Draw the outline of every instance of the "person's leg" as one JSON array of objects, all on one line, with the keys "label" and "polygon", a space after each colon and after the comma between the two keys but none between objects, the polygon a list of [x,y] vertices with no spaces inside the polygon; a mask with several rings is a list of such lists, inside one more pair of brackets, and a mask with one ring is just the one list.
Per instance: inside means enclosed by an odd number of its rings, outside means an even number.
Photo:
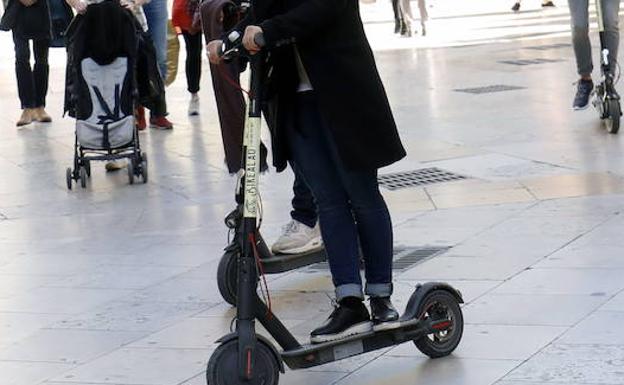
[{"label": "person's leg", "polygon": [[163,79],[166,79],[167,71],[167,27],[168,17],[166,0],[152,0],[143,6],[149,28],[148,32],[151,37],[155,47],[160,73]]},{"label": "person's leg", "polygon": [[187,54],[185,64],[187,83],[187,89],[189,93],[194,94],[198,92],[200,88],[201,66],[202,57],[201,59],[202,47],[202,34],[199,33],[192,35],[186,31],[183,31],[183,35]]},{"label": "person's leg", "polygon": [[391,0],[394,16],[395,24],[395,28],[394,33],[398,33],[401,31],[402,23],[403,23],[399,4],[399,0]]},{"label": "person's leg", "polygon": [[48,89],[49,68],[48,59],[50,40],[48,39],[33,40],[33,49],[35,62],[33,71],[35,95],[35,118],[40,122],[51,122],[51,118],[47,113],[44,108],[46,104],[46,97]]},{"label": "person's leg", "polygon": [[315,251],[322,249],[323,243],[319,227],[317,224],[317,208],[312,193],[306,184],[303,177],[294,162],[290,162],[291,167],[295,176],[293,187],[293,193],[291,217],[291,221],[283,227],[283,231],[270,249],[276,254],[294,254],[305,253]]},{"label": "person's leg", "polygon": [[593,70],[593,66],[591,52],[591,45],[589,37],[589,25],[588,0],[568,0],[570,12],[573,43],[577,66],[577,72],[582,78],[589,79]]},{"label": "person's leg", "polygon": [[291,163],[291,167],[293,170],[295,177],[293,185],[293,193],[291,218],[310,227],[315,227],[317,223],[317,210],[312,193],[298,170],[295,165]]},{"label": "person's leg", "polygon": [[330,153],[326,146],[320,127],[322,123],[311,92],[297,95],[297,127],[290,132],[289,142],[294,163],[312,192],[318,207],[318,217],[327,253],[338,302],[346,297],[352,297],[363,298],[361,278],[359,272],[359,248],[357,230],[346,192],[343,186]]},{"label": "person's leg", "polygon": [[35,108],[35,90],[34,79],[30,63],[30,53],[29,40],[18,36],[13,32],[13,38],[15,50],[15,67],[18,89],[18,93],[21,103],[22,109],[28,109]]},{"label": "person's leg", "polygon": [[197,33],[192,35],[186,31],[183,31],[183,35],[186,49],[186,58],[185,65],[187,84],[187,89],[191,95],[191,99],[188,108],[188,115],[192,116],[199,115],[199,99],[198,92],[200,88],[201,68],[201,64],[202,60],[201,56],[202,50],[202,33]]},{"label": "person's leg", "polygon": [[619,18],[620,0],[603,0],[603,7],[605,30],[605,42],[606,46],[609,51],[610,67],[611,73],[615,73],[617,65],[619,42]]},{"label": "person's leg", "polygon": [[573,101],[573,109],[580,110],[587,108],[593,87],[592,75],[593,67],[591,47],[589,36],[589,21],[588,0],[568,0],[571,18],[571,25],[574,51],[576,57],[577,69],[580,79],[577,85],[577,91]]},{"label": "person's leg", "polygon": [[403,26],[401,33],[402,35],[410,37],[412,36],[412,26],[413,16],[411,8],[410,0],[400,0],[399,4],[399,8],[402,16]]}]

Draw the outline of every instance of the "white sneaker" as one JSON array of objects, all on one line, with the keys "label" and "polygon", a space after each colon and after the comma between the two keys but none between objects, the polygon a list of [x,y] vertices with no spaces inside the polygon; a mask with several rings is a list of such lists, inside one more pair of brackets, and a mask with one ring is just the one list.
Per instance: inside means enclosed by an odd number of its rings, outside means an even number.
[{"label": "white sneaker", "polygon": [[195,116],[199,115],[199,97],[197,93],[191,95],[191,99],[189,103],[188,111],[188,115],[191,116]]},{"label": "white sneaker", "polygon": [[315,227],[311,228],[295,220],[293,220],[283,227],[283,233],[273,245],[271,250],[275,254],[296,254],[318,250],[322,249],[323,243],[318,222]]}]

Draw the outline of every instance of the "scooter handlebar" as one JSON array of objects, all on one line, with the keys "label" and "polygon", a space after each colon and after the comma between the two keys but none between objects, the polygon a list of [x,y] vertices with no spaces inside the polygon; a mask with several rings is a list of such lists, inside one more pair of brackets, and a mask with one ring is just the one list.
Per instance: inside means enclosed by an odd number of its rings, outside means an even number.
[{"label": "scooter handlebar", "polygon": [[[224,43],[219,47],[218,54],[220,56],[225,60],[231,59],[236,56],[249,56],[249,52],[245,49],[242,43],[242,35],[237,31],[232,31],[223,42]],[[255,44],[261,48],[266,47],[266,42],[262,33],[259,33],[254,36],[254,40]]]}]

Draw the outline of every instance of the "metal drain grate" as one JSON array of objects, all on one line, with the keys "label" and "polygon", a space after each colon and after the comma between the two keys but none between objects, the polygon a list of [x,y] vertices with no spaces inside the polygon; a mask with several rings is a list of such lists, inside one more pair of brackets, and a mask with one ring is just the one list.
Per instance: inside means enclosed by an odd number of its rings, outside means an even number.
[{"label": "metal drain grate", "polygon": [[563,48],[567,48],[572,46],[572,44],[566,43],[558,43],[560,44],[555,44],[543,45],[537,46],[525,47],[525,49],[537,50],[544,51],[555,49]]},{"label": "metal drain grate", "polygon": [[488,86],[472,88],[456,89],[453,91],[474,94],[481,94],[501,92],[515,90],[524,89],[525,87],[514,86],[506,85],[492,85]]},{"label": "metal drain grate", "polygon": [[434,167],[430,168],[425,168],[412,171],[388,174],[378,176],[379,185],[389,190],[395,190],[404,188],[415,187],[432,184],[468,179],[468,177]]},{"label": "metal drain grate", "polygon": [[[394,249],[393,256],[393,270],[401,272],[407,270],[416,265],[448,251],[451,248],[447,246],[445,247],[398,247]],[[329,266],[328,262],[322,262],[309,266],[307,270],[312,272],[319,271],[329,271]]]},{"label": "metal drain grate", "polygon": [[521,66],[532,65],[537,64],[550,63],[563,62],[563,60],[559,59],[552,59],[538,58],[536,59],[525,59],[511,60],[507,60],[499,61],[499,63],[514,65]]}]

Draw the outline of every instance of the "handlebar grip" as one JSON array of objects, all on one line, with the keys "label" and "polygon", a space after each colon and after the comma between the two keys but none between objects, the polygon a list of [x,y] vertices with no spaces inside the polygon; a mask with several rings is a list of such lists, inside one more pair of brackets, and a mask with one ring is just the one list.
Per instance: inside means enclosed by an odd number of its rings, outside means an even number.
[{"label": "handlebar grip", "polygon": [[259,33],[254,36],[254,41],[257,46],[262,48],[262,47],[266,46],[266,42],[263,33]]}]

